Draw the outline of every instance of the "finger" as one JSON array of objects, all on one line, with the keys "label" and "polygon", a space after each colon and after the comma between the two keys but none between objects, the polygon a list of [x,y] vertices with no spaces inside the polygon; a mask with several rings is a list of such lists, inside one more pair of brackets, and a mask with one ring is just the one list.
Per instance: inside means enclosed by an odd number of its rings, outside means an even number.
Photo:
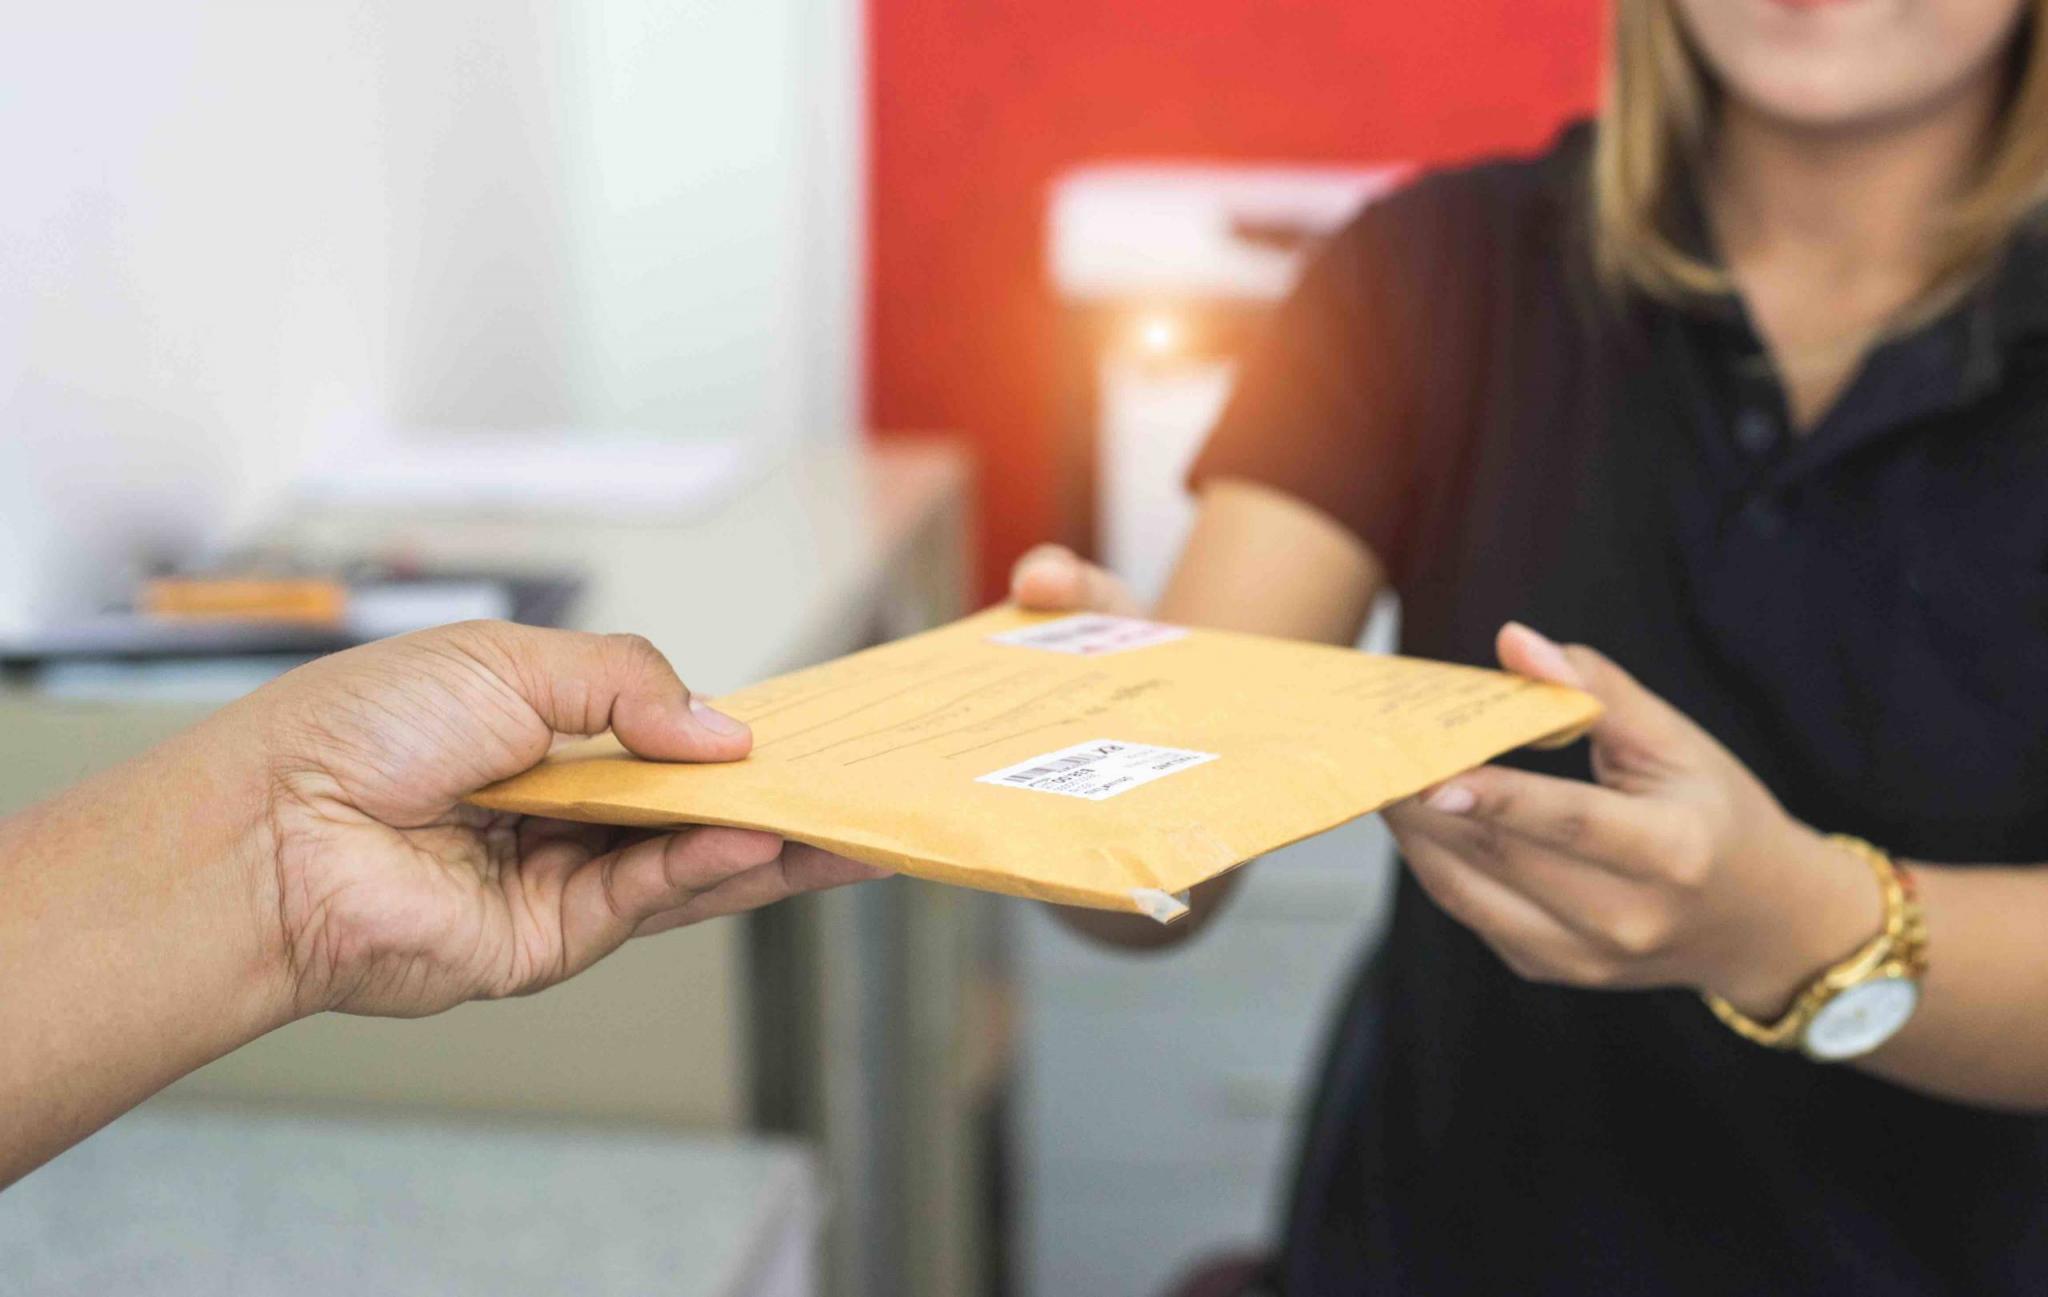
[{"label": "finger", "polygon": [[1088,610],[1136,616],[1140,611],[1136,599],[1113,574],[1080,558],[1064,546],[1048,544],[1036,547],[1019,560],[1012,573],[1012,597],[1021,608],[1042,611]]},{"label": "finger", "polygon": [[1012,568],[1011,597],[1020,607],[1036,610],[1063,610],[1079,606],[1082,595],[1081,561],[1063,545],[1040,544],[1022,556]]},{"label": "finger", "polygon": [[[1497,635],[1496,649],[1498,657],[1506,669],[1529,678],[1581,689],[1585,684],[1559,646],[1521,623],[1509,622]],[[1593,724],[1589,722],[1531,742],[1530,747],[1549,750],[1567,747],[1585,738]]]},{"label": "finger", "polygon": [[594,857],[617,850],[646,835],[627,836],[627,832],[608,826],[526,816],[515,829],[514,848],[520,879],[529,895],[552,888],[557,892],[574,871]]},{"label": "finger", "polygon": [[1558,778],[1497,766],[1485,766],[1453,778],[1419,799],[1428,811],[1486,825],[1530,843],[1553,849],[1621,876],[1636,879],[1659,879],[1687,874],[1701,845],[1690,839],[1683,821],[1658,804],[1584,781]]},{"label": "finger", "polygon": [[1531,628],[1517,622],[1509,622],[1497,633],[1496,650],[1503,667],[1510,671],[1530,678],[1577,688],[1585,688],[1586,684],[1560,646]]},{"label": "finger", "polygon": [[1425,806],[1409,806],[1389,819],[1405,852],[1431,849],[1447,853],[1461,864],[1498,884],[1570,932],[1583,946],[1617,956],[1640,957],[1652,954],[1666,936],[1665,910],[1652,886],[1608,871],[1548,847],[1497,830],[1486,823],[1431,811]]},{"label": "finger", "polygon": [[632,935],[633,939],[652,936],[701,921],[701,916],[693,911],[687,902],[684,906],[661,912],[642,921],[635,929]]},{"label": "finger", "polygon": [[1457,854],[1428,838],[1418,837],[1403,843],[1403,859],[1425,893],[1454,920],[1471,931],[1499,955],[1519,977],[1549,980],[1593,981],[1598,976],[1597,961],[1580,936],[1535,903],[1460,859]]},{"label": "finger", "polygon": [[822,890],[860,881],[871,881],[893,876],[895,871],[885,866],[860,861],[805,843],[786,843],[780,862],[794,893]]},{"label": "finger", "polygon": [[442,634],[489,666],[553,732],[588,735],[610,730],[632,752],[651,759],[686,761],[729,761],[745,756],[753,742],[747,725],[694,698],[664,656],[644,636],[604,635],[483,622],[447,628]]},{"label": "finger", "polygon": [[755,867],[691,898],[681,906],[652,916],[641,923],[633,935],[648,936],[708,919],[756,909],[799,894],[890,876],[892,870],[846,858],[805,844],[786,843],[778,860]]},{"label": "finger", "polygon": [[1603,703],[1603,713],[1590,728],[1596,743],[1632,753],[1668,757],[1698,743],[1703,734],[1687,717],[1636,681],[1628,672],[1596,650],[1582,645],[1560,646],[1527,626],[1512,622],[1503,627],[1497,638],[1497,652],[1504,667],[1521,675],[1583,689]]},{"label": "finger", "polygon": [[621,944],[650,916],[686,904],[691,898],[776,859],[782,841],[772,834],[734,828],[698,827],[643,840],[586,863],[571,875],[562,888],[560,925],[567,973],[579,971]]},{"label": "finger", "polygon": [[517,827],[518,854],[523,861],[534,851],[553,844],[565,844],[595,854],[608,847],[619,830],[611,826],[537,816],[522,817]]}]

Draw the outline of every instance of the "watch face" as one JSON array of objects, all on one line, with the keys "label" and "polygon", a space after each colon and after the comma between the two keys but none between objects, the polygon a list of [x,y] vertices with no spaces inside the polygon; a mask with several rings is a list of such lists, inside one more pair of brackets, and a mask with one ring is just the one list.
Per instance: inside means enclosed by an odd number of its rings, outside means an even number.
[{"label": "watch face", "polygon": [[1916,981],[1898,977],[1884,977],[1861,983],[1842,992],[1819,1011],[1808,1026],[1803,1039],[1804,1048],[1813,1058],[1830,1061],[1852,1058],[1874,1050],[1892,1037],[1909,1020],[1917,1005],[1920,990]]}]

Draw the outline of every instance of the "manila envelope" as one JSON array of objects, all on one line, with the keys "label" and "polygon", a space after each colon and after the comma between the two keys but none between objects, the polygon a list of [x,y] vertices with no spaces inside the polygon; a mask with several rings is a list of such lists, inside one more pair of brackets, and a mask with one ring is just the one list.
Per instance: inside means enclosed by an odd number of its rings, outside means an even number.
[{"label": "manila envelope", "polygon": [[670,764],[636,759],[607,737],[562,747],[537,768],[486,789],[471,800],[487,808],[617,825],[723,824],[760,829],[923,878],[1064,904],[1178,918],[1187,889],[1256,856],[1373,811],[1515,748],[1583,730],[1599,713],[1587,694],[1491,671],[1321,645],[1092,614],[1048,618],[1001,606],[923,634],[770,680],[718,699],[719,708],[750,723],[756,739],[750,757],[732,764]]}]

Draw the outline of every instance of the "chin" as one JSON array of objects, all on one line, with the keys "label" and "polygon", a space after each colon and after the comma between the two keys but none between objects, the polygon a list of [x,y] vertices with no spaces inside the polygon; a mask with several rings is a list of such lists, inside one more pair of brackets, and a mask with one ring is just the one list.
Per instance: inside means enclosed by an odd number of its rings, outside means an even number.
[{"label": "chin", "polygon": [[1884,126],[1939,107],[1958,90],[1997,66],[2025,9],[2017,0],[1676,0],[1697,52],[1731,99],[1762,118],[1805,129],[1835,131]]},{"label": "chin", "polygon": [[1818,131],[1850,131],[1879,125],[1911,115],[1925,95],[1901,86],[1898,93],[1886,93],[1859,69],[1821,67],[1806,59],[1801,66],[1785,69],[1779,74],[1730,79],[1725,88],[1730,97],[1751,113],[1786,126]]}]

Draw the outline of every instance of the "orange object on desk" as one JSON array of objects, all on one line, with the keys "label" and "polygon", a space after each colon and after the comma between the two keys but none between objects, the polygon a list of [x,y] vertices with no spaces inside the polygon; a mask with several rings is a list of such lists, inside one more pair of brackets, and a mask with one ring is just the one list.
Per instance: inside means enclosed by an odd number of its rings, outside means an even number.
[{"label": "orange object on desk", "polygon": [[145,583],[137,606],[148,615],[184,619],[277,621],[322,625],[338,624],[345,618],[349,590],[344,583],[316,578],[153,578]]}]

